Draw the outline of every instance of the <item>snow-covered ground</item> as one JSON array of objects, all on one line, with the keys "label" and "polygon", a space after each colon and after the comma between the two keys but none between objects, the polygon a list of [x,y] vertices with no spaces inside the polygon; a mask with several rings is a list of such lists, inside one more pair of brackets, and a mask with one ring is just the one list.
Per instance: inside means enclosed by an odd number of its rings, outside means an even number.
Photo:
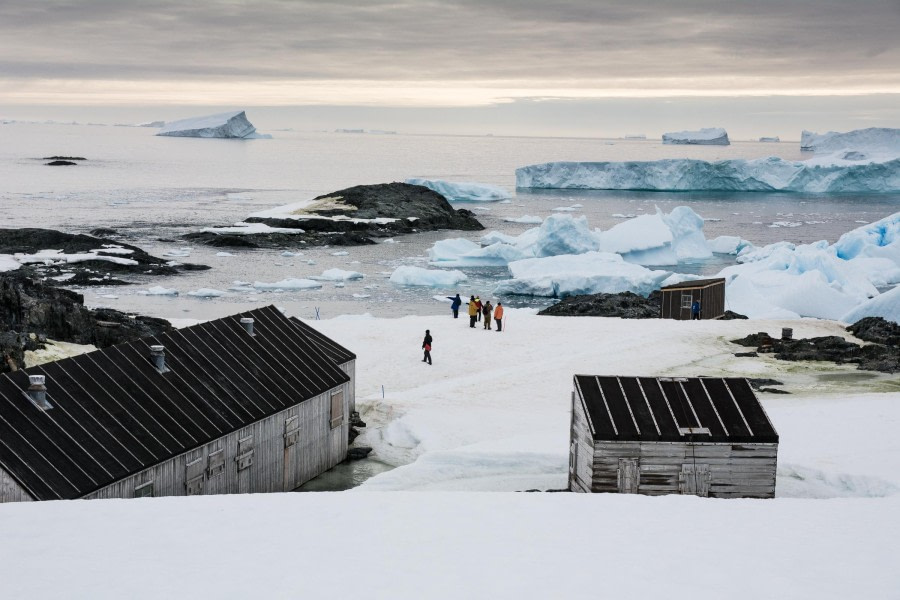
[{"label": "snow-covered ground", "polygon": [[[895,377],[866,374],[827,363],[789,363],[769,357],[736,358],[730,340],[759,330],[777,334],[783,325],[792,326],[795,336],[848,335],[839,323],[821,320],[696,322],[536,316],[525,310],[507,310],[503,333],[470,327],[446,314],[385,319],[349,315],[312,324],[357,353],[357,405],[368,424],[360,443],[373,445],[376,459],[398,466],[349,493],[288,494],[0,505],[0,595],[11,598],[286,597],[326,598],[337,594],[382,598],[577,598],[658,596],[661,588],[672,598],[897,598],[900,582],[894,549],[900,532],[900,394]],[[563,488],[566,480],[570,395],[574,373],[641,375],[738,375],[779,378],[793,395],[760,395],[781,439],[776,500],[722,500],[681,497],[512,493],[519,490]],[[427,327],[434,337],[434,366],[421,363],[421,339]]]}]

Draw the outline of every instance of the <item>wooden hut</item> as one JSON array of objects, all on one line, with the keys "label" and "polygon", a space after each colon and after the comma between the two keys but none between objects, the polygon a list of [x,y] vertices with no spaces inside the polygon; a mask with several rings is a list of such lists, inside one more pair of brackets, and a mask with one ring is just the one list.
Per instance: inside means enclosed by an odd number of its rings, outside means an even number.
[{"label": "wooden hut", "polygon": [[742,378],[682,377],[627,377],[575,375],[570,443],[569,490],[583,492],[639,493],[648,495],[685,494],[724,498],[736,497],[773,498],[775,489],[778,436],[747,380]]},{"label": "wooden hut", "polygon": [[701,308],[701,319],[717,319],[723,316],[725,311],[725,278],[720,278],[687,281],[667,286],[661,288],[661,299],[660,314],[661,318],[684,320],[691,320],[691,307],[694,301],[699,301]]},{"label": "wooden hut", "polygon": [[84,498],[107,498],[289,491],[346,459],[350,410],[353,405],[355,355],[302,322],[289,319],[272,306],[188,327],[152,338],[146,338],[0,376],[0,502]]}]

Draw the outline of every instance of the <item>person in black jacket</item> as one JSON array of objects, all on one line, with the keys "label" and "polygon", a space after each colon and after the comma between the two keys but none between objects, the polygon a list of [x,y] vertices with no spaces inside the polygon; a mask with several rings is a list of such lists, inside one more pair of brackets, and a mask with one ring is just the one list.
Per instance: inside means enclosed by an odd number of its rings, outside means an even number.
[{"label": "person in black jacket", "polygon": [[432,337],[430,334],[430,330],[426,330],[422,345],[424,352],[424,357],[422,362],[426,362],[430,365],[432,364],[432,360],[430,352],[431,351]]}]

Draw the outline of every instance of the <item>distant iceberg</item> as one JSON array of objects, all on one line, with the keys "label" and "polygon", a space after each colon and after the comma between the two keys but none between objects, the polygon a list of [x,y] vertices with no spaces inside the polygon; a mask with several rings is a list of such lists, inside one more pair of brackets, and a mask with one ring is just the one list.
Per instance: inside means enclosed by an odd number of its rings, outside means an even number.
[{"label": "distant iceberg", "polygon": [[664,133],[662,137],[663,144],[713,145],[730,145],[727,133],[724,128],[704,128],[696,131],[683,131]]},{"label": "distant iceberg", "polygon": [[764,136],[759,138],[758,142],[780,142],[780,137],[778,136]]},{"label": "distant iceberg", "polygon": [[468,182],[453,182],[420,178],[411,178],[404,181],[408,184],[424,186],[442,195],[450,202],[492,202],[509,198],[513,195],[502,187],[485,184]]},{"label": "distant iceberg", "polygon": [[161,136],[184,137],[254,139],[265,138],[270,138],[271,136],[256,133],[256,129],[247,119],[245,111],[235,111],[199,117],[184,119],[168,123],[155,135]]},{"label": "distant iceberg", "polygon": [[656,191],[738,191],[832,193],[841,192],[863,193],[900,192],[900,129],[873,128],[841,134],[831,133],[820,136],[804,132],[804,143],[816,149],[816,155],[808,160],[793,161],[772,157],[750,160],[734,159],[711,162],[691,159],[668,159],[655,161],[601,162],[556,162],[528,166],[516,169],[517,188],[645,190]]}]

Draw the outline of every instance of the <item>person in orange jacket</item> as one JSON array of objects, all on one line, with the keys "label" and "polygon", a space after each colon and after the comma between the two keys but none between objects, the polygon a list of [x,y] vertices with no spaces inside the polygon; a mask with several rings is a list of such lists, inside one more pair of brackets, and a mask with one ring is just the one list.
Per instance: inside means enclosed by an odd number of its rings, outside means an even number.
[{"label": "person in orange jacket", "polygon": [[502,331],[502,321],[504,310],[502,304],[502,302],[498,302],[493,315],[494,322],[496,323],[496,331],[498,332]]}]

